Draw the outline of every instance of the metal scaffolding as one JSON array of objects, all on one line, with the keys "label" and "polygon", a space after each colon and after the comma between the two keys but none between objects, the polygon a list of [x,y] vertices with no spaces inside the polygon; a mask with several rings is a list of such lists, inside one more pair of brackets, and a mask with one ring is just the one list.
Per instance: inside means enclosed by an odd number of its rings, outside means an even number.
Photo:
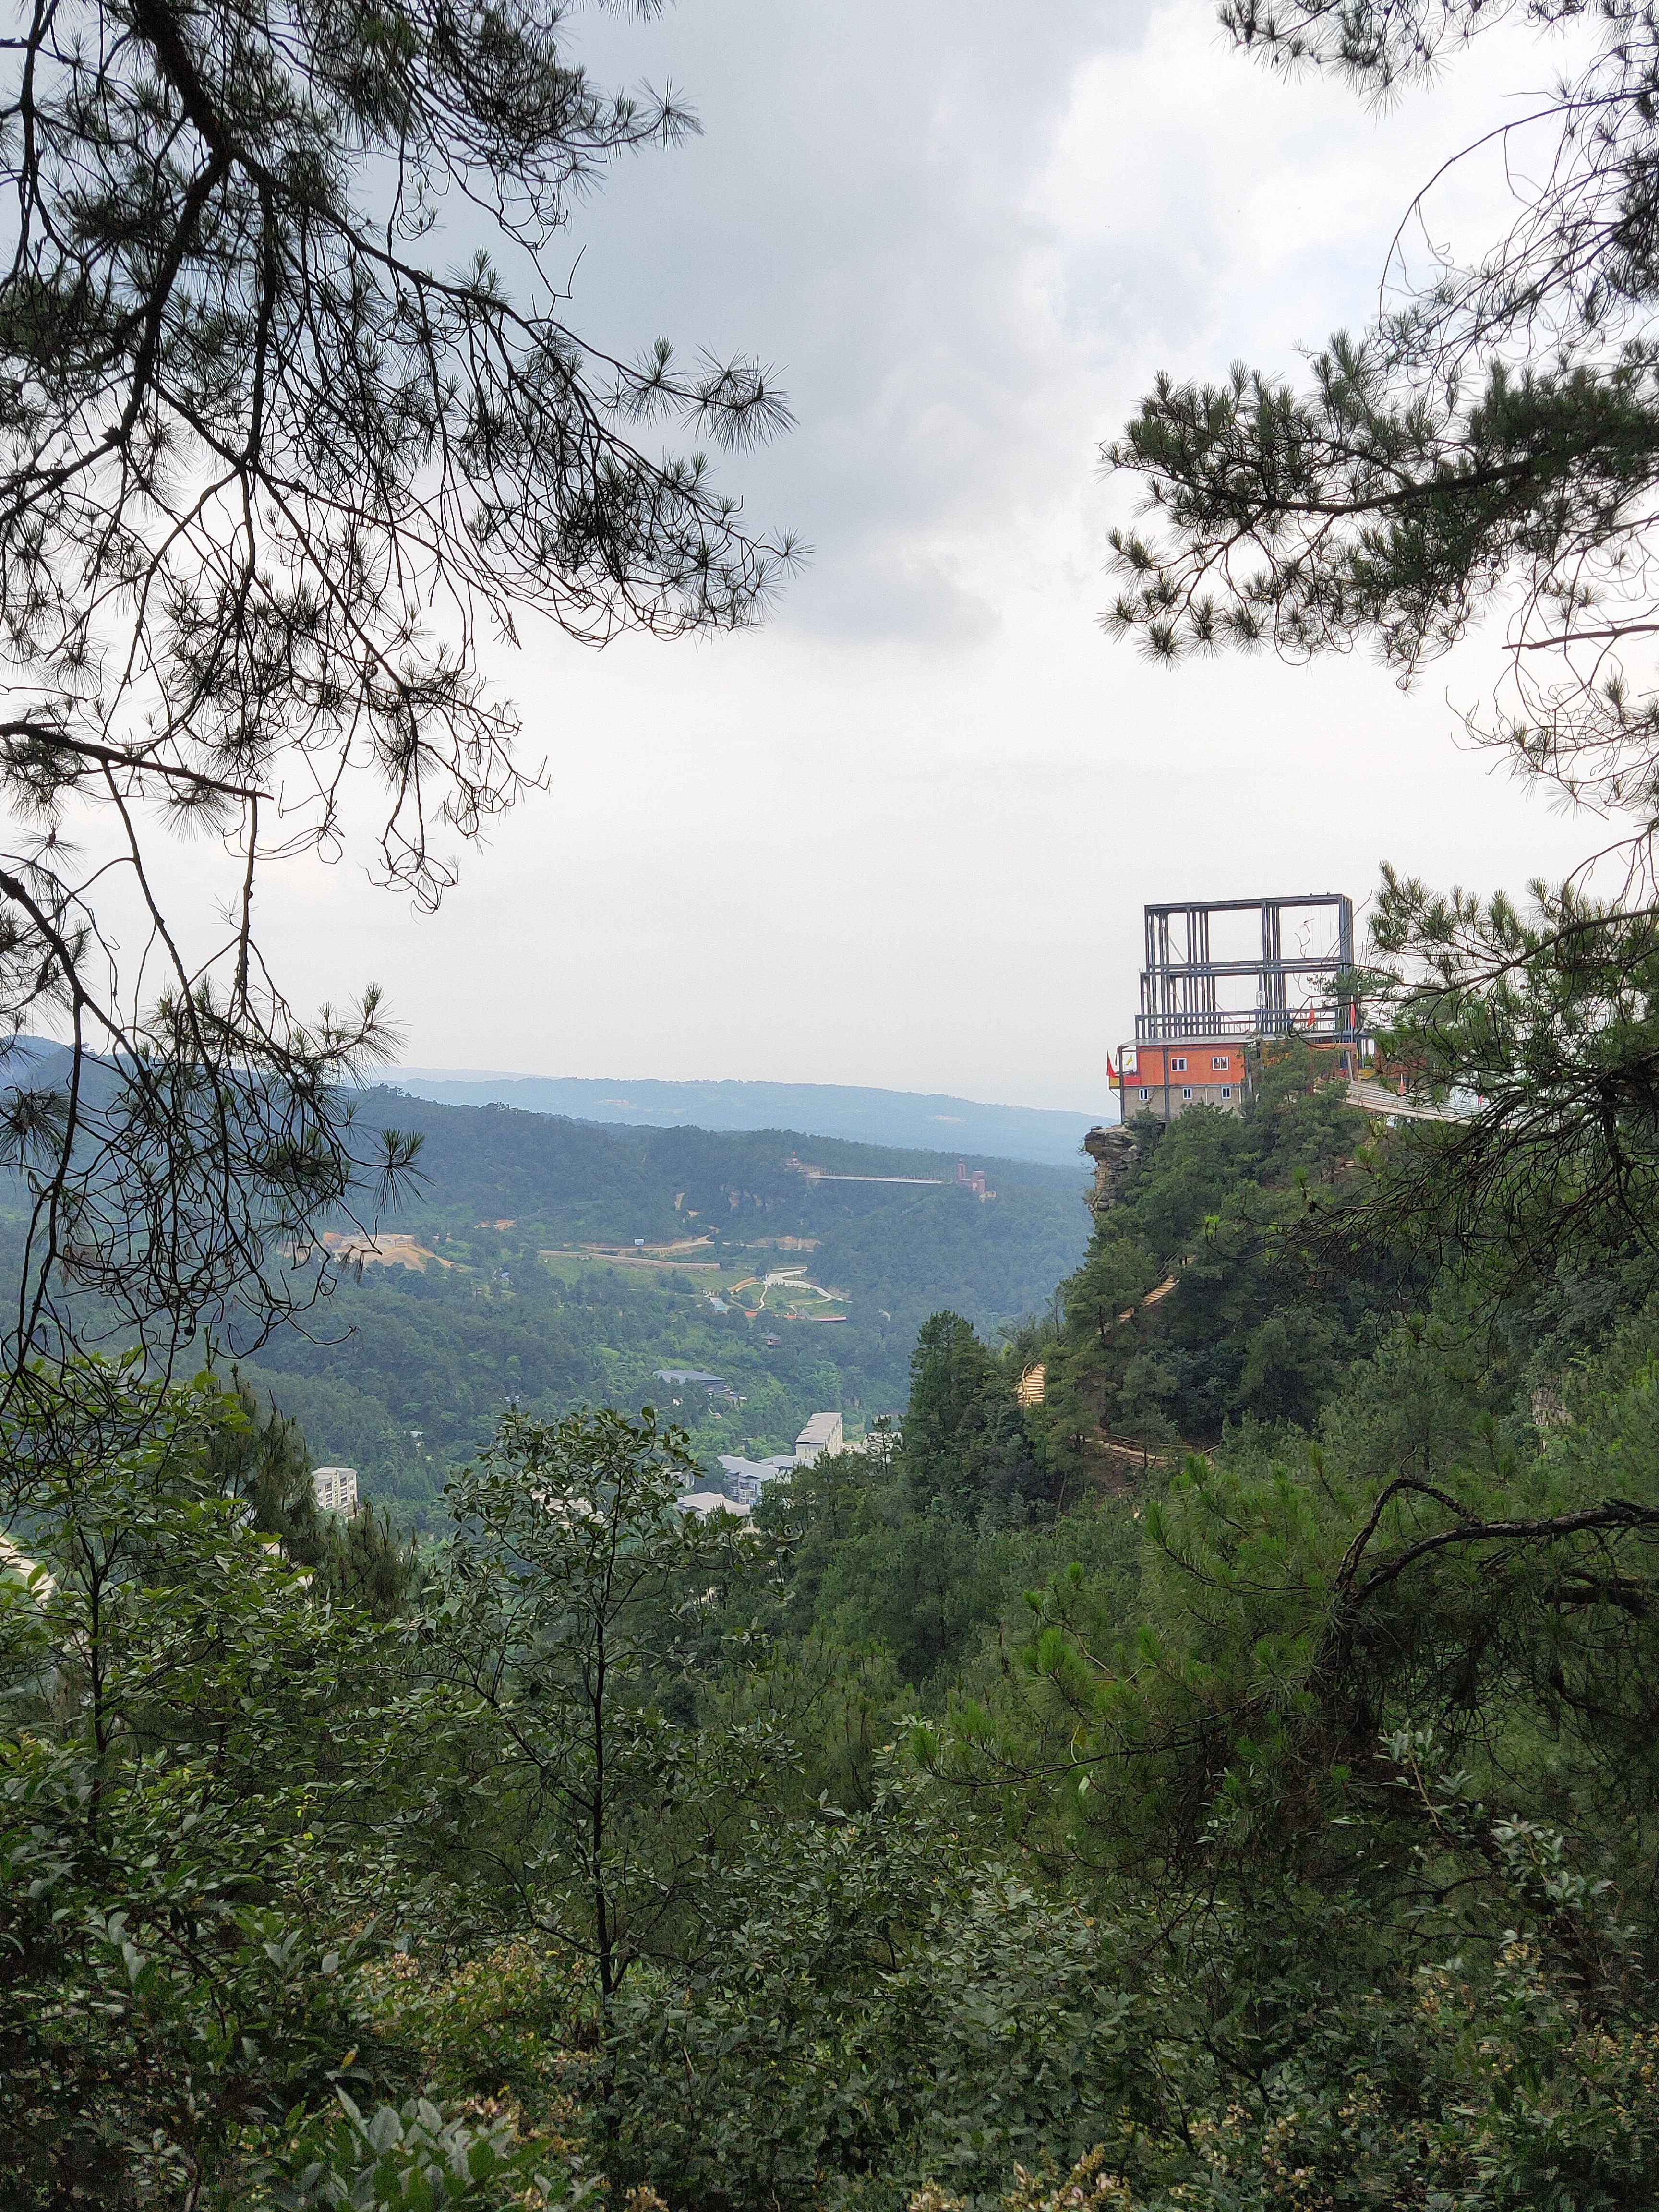
[{"label": "metal scaffolding", "polygon": [[[1137,1042],[1209,1038],[1249,1041],[1295,1034],[1319,1042],[1357,1043],[1360,1036],[1360,1008],[1340,987],[1353,966],[1353,907],[1346,895],[1328,893],[1282,897],[1147,905],[1145,911],[1146,957],[1135,1031]],[[1260,945],[1242,958],[1212,957],[1212,923],[1217,915],[1259,915]]]}]

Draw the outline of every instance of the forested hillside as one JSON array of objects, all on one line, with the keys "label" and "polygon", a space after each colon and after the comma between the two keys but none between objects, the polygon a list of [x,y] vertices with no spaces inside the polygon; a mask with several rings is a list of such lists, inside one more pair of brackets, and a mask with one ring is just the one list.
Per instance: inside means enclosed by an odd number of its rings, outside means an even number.
[{"label": "forested hillside", "polygon": [[[786,1449],[813,1410],[842,1409],[851,1429],[903,1405],[909,1350],[927,1313],[948,1304],[990,1334],[1039,1308],[1084,1248],[1089,1173],[975,1159],[996,1195],[982,1201],[955,1182],[957,1156],[902,1152],[773,1133],[614,1130],[508,1109],[449,1107],[380,1091],[362,1103],[366,1124],[395,1123],[422,1136],[421,1180],[381,1230],[415,1239],[423,1267],[348,1267],[334,1297],[252,1353],[245,1371],[303,1427],[320,1459],[358,1467],[368,1495],[418,1521],[464,1458],[483,1447],[509,1402],[550,1415],[582,1405],[656,1403],[690,1429],[699,1454]],[[843,1297],[793,1299],[777,1285],[751,1321],[766,1273],[792,1272]],[[939,1178],[933,1185],[810,1182],[792,1158],[835,1174]],[[690,1367],[723,1377],[730,1394],[662,1385],[653,1371]]]},{"label": "forested hillside", "polygon": [[[91,2192],[137,2160],[233,2183],[234,2204],[401,2203],[441,2166],[478,2210],[572,2201],[598,2180],[680,2211],[1195,2212],[1438,2204],[1451,2212],[1638,2212],[1659,2188],[1651,1998],[1656,1950],[1659,1285],[1649,1251],[1610,1217],[1571,1266],[1498,1292],[1479,1245],[1445,1262],[1376,1226],[1425,1171],[1456,1178],[1458,1133],[1382,1130],[1291,1048],[1244,1115],[1138,1124],[1079,1266],[1004,1340],[945,1310],[917,1333],[897,1446],[825,1458],[770,1490],[752,1522],[683,1520],[672,1504],[691,1439],[609,1410],[549,1422],[511,1410],[444,1502],[444,1547],[400,1546],[372,1513],[340,1524],[312,1505],[303,1437],[258,1405],[86,1373],[46,1430],[9,1434],[14,1464],[36,1464],[27,1534],[56,1579],[9,1580],[10,1692],[33,1715],[5,1837],[21,1942],[0,2008],[27,2203],[46,2206],[66,2140]],[[465,1314],[526,1363],[558,1299],[495,1307],[502,1269],[373,1283],[374,1357],[401,1314]],[[65,1467],[58,1437],[135,1428],[143,1441]],[[77,1840],[94,1775],[105,1791],[95,1850]],[[610,1309],[582,1344],[600,1366]]]}]

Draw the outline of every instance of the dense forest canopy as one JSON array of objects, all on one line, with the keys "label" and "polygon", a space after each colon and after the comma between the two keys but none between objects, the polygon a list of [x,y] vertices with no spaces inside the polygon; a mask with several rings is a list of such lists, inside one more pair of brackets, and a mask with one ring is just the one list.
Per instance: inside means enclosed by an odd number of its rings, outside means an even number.
[{"label": "dense forest canopy", "polygon": [[1454,1265],[1352,1237],[1399,1137],[1357,1111],[1306,1048],[1286,1050],[1244,1114],[1139,1123],[1077,1268],[1022,1326],[988,1334],[946,1310],[918,1328],[897,1434],[775,1483],[750,1522],[680,1516],[693,1439],[649,1416],[512,1412],[444,1500],[447,1539],[402,1544],[376,1516],[316,1514],[303,1436],[259,1398],[91,1370],[65,1377],[57,1422],[9,1431],[14,1565],[0,1587],[0,1649],[21,1729],[6,1747],[5,2110],[24,2203],[559,2203],[604,2185],[696,2212],[750,2206],[1097,2206],[1101,2212],[1433,2203],[1465,2209],[1644,2205],[1659,2185],[1659,2103],[1652,2085],[1655,1659],[1659,1277],[1639,1240],[1496,1298],[1475,1249]]},{"label": "dense forest canopy", "polygon": [[[299,1327],[281,1330],[243,1363],[244,1372],[301,1421],[320,1459],[356,1466],[367,1493],[407,1521],[429,1518],[447,1476],[485,1444],[509,1401],[550,1416],[583,1406],[655,1404],[690,1431],[698,1457],[787,1451],[813,1411],[843,1410],[851,1431],[903,1407],[909,1351],[929,1311],[951,1302],[992,1335],[1043,1303],[1087,1240],[1086,1171],[988,1162],[995,1198],[981,1202],[956,1182],[957,1156],[899,1152],[778,1131],[616,1130],[501,1108],[453,1107],[373,1092],[360,1105],[365,1124],[392,1119],[422,1140],[420,1181],[380,1227],[416,1239],[424,1270],[369,1264]],[[780,1285],[750,1320],[764,1274],[793,1272],[845,1297],[793,1301]],[[928,1177],[923,1184],[812,1183],[785,1162],[803,1157],[832,1174]],[[665,1386],[662,1368],[716,1374],[730,1393]],[[668,1256],[629,1264],[635,1237]],[[588,1243],[620,1252],[617,1261],[582,1253]]]}]

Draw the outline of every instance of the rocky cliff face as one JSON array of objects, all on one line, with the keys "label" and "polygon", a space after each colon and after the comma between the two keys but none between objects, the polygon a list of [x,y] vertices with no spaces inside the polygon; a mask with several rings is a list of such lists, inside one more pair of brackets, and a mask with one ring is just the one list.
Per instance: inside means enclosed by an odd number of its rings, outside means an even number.
[{"label": "rocky cliff face", "polygon": [[1084,1139],[1084,1148],[1096,1165],[1094,1189],[1089,1201],[1097,1216],[1116,1206],[1139,1153],[1139,1139],[1132,1128],[1121,1126],[1090,1129]]}]

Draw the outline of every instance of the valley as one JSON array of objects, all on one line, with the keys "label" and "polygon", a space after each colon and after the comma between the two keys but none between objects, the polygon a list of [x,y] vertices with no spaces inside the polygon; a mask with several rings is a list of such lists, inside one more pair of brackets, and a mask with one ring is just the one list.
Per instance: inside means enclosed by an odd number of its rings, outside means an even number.
[{"label": "valley", "polygon": [[[508,1404],[552,1417],[583,1406],[652,1404],[689,1431],[700,1463],[787,1449],[812,1412],[840,1409],[851,1437],[906,1402],[911,1350],[929,1313],[956,1310],[988,1336],[1040,1308],[1082,1256],[1090,1231],[1088,1169],[975,1158],[957,1181],[957,1156],[812,1138],[808,1173],[799,1133],[613,1128],[502,1107],[443,1105],[386,1089],[365,1094],[358,1110],[365,1129],[396,1126],[421,1134],[420,1184],[401,1208],[373,1224],[327,1232],[337,1276],[331,1297],[245,1357],[242,1371],[301,1425],[319,1461],[356,1467],[365,1497],[412,1529],[428,1524],[449,1475],[483,1447]],[[716,1376],[720,1388],[668,1389],[656,1376],[666,1366]],[[989,1166],[995,1196],[980,1199],[972,1179]]]}]

